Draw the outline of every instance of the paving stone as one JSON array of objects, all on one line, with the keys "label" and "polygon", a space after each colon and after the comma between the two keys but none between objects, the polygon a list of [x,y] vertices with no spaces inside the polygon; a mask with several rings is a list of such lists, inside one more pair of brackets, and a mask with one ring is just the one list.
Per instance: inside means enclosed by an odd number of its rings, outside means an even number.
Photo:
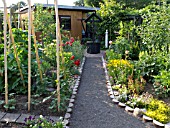
[{"label": "paving stone", "polygon": [[70,99],[70,103],[73,103],[75,100],[74,99]]},{"label": "paving stone", "polygon": [[21,116],[15,121],[18,123],[25,123],[25,119],[30,117],[30,115],[33,119],[35,116],[36,115],[25,114],[21,114]]},{"label": "paving stone", "polygon": [[54,116],[46,116],[44,117],[48,120],[51,120],[55,122],[58,122],[60,119],[60,117]]},{"label": "paving stone", "polygon": [[1,122],[17,122],[15,121],[19,118],[20,114],[16,114],[8,113],[1,119]]},{"label": "paving stone", "polygon": [[4,117],[6,113],[2,112],[0,112],[0,120]]}]

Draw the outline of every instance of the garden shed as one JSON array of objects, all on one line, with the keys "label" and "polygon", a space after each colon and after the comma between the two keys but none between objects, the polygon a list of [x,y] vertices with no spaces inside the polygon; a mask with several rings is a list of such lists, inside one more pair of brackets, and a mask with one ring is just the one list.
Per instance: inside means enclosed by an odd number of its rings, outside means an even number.
[{"label": "garden shed", "polygon": [[[60,27],[63,27],[63,30],[67,30],[69,35],[73,37],[80,38],[81,40],[82,36],[83,28],[82,23],[80,19],[86,19],[88,15],[88,13],[93,12],[97,12],[95,11],[100,9],[98,8],[85,7],[73,6],[59,5],[58,8],[59,17],[60,23]],[[26,7],[20,10],[20,11],[22,19],[26,18],[27,16],[28,11],[28,7]],[[49,12],[51,7],[54,7],[54,4],[43,4],[43,7],[44,9],[49,8]],[[36,11],[36,6],[39,4],[36,4],[32,6],[32,10],[35,11]],[[36,35],[39,36],[39,35],[40,34]]]}]

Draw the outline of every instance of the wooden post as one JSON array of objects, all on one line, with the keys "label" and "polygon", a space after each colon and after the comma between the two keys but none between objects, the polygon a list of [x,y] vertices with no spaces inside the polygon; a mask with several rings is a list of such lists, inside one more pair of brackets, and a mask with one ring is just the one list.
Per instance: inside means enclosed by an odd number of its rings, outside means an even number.
[{"label": "wooden post", "polygon": [[29,21],[28,26],[28,111],[30,111],[31,101],[31,0],[27,0],[28,2],[29,9],[28,10],[28,23]]},{"label": "wooden post", "polygon": [[59,112],[60,110],[60,77],[59,79],[60,75],[60,61],[59,56],[60,58],[59,53],[59,41],[58,36],[59,32],[58,21],[58,1],[56,0],[54,0],[55,9],[56,21],[56,51],[57,61],[56,59],[57,63],[57,100],[58,98],[57,103],[57,108]]},{"label": "wooden post", "polygon": [[6,36],[7,32],[7,23],[6,19],[7,19],[6,15],[7,11],[6,6],[6,2],[4,1],[3,0],[4,4],[4,19],[3,17],[4,25],[4,60],[5,74],[5,103],[7,106],[8,102],[8,83],[7,68],[7,34]]},{"label": "wooden post", "polygon": [[[5,10],[6,14],[3,15],[6,15],[7,20],[8,24],[9,30],[10,35],[14,50],[14,54],[16,58],[17,63],[19,70],[22,82],[23,82],[23,86],[25,87],[24,77],[23,76],[22,71],[19,60],[16,47],[13,35],[12,34],[12,29],[9,18],[8,13],[7,15],[7,10],[8,9],[4,8],[6,11]],[[5,2],[7,1],[3,0],[4,6],[5,4]]]},{"label": "wooden post", "polygon": [[[39,57],[38,50],[36,42],[36,37],[34,29],[33,20],[32,22],[32,17],[31,18],[31,23],[32,33],[34,41],[34,45],[36,54],[36,59],[38,66],[38,71],[39,69],[41,83],[43,83],[43,77],[41,69],[40,61]],[[32,15],[32,13],[31,11],[31,17]]]}]

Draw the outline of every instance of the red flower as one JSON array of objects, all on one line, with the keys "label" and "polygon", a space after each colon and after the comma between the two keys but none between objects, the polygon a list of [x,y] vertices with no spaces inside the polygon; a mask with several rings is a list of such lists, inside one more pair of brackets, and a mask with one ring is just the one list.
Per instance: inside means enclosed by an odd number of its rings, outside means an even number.
[{"label": "red flower", "polygon": [[72,60],[76,57],[73,56],[71,56],[70,60]]},{"label": "red flower", "polygon": [[69,45],[72,46],[72,43],[70,41]]},{"label": "red flower", "polygon": [[70,43],[73,43],[74,42],[74,38],[72,36],[70,39]]},{"label": "red flower", "polygon": [[69,42],[64,43],[67,45],[71,43]]},{"label": "red flower", "polygon": [[81,65],[80,64],[80,60],[79,59],[75,61],[74,60],[74,64],[77,66]]}]

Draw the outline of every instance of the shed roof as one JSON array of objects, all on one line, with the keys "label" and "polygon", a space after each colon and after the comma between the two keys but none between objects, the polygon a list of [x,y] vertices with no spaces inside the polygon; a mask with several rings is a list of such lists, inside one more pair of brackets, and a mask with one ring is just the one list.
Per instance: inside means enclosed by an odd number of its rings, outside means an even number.
[{"label": "shed roof", "polygon": [[[62,5],[58,5],[58,9],[61,10],[65,10],[76,11],[91,12],[95,12],[96,10],[100,10],[100,8],[85,7],[79,6],[74,6]],[[37,5],[43,5],[44,8],[53,7],[54,7],[54,4],[39,4],[37,3],[33,5],[32,8],[33,9],[35,9]],[[25,7],[21,9],[20,8],[20,13],[26,13],[28,10],[28,6]]]}]

